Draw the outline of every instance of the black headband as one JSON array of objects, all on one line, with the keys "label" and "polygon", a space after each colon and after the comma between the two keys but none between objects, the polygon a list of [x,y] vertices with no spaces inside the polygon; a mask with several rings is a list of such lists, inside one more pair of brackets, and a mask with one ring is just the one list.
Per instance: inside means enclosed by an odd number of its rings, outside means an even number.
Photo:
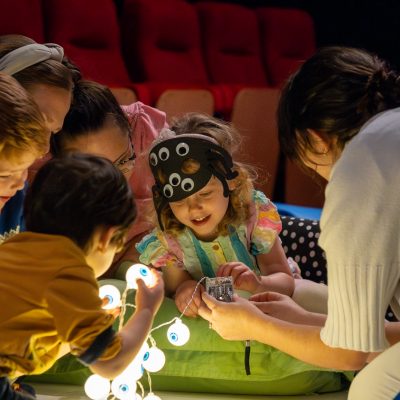
[{"label": "black headband", "polygon": [[[233,163],[231,155],[212,138],[204,135],[196,134],[188,134],[176,135],[171,131],[163,132],[164,136],[169,133],[169,137],[154,144],[150,151],[149,160],[150,167],[155,179],[155,184],[153,187],[153,198],[161,229],[163,228],[160,218],[161,210],[170,202],[178,201],[188,197],[202,189],[210,180],[213,175],[220,180],[223,186],[225,198],[229,195],[229,189],[227,181],[234,178],[239,174],[233,168]],[[199,168],[192,173],[184,173],[184,163],[191,160],[199,164]]]}]

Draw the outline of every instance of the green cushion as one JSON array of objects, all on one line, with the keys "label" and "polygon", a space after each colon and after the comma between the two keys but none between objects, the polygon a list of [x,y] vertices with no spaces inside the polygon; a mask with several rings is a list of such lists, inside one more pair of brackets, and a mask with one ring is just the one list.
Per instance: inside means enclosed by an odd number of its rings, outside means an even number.
[{"label": "green cushion", "polygon": [[[169,343],[166,333],[169,326],[164,326],[151,333],[158,347],[164,351],[166,358],[165,366],[161,371],[151,374],[152,390],[204,392],[242,394],[283,395],[294,395],[335,391],[344,389],[352,375],[319,368],[302,362],[269,346],[255,342],[251,342],[251,354],[250,359],[251,375],[246,375],[244,367],[244,342],[225,341],[208,327],[208,322],[200,318],[194,319],[183,317],[182,321],[189,327],[191,333],[190,340],[184,346],[176,347]],[[72,384],[83,384],[91,372],[72,356],[64,356],[45,374],[29,378],[37,382]],[[155,319],[154,327],[180,316],[173,301],[166,297]],[[123,290],[124,281],[108,280],[101,283],[111,283]],[[130,291],[127,303],[134,303],[134,292]],[[127,307],[126,317],[132,314],[132,307]],[[145,374],[141,381],[147,387],[147,379]],[[114,325],[118,328],[118,320]]]}]

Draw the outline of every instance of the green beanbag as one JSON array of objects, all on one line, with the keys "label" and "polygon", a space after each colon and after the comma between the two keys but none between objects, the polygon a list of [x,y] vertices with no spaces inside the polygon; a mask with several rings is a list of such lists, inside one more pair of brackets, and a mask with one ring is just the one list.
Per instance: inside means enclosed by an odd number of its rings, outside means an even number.
[{"label": "green beanbag", "polygon": [[[323,369],[302,362],[269,346],[255,342],[251,343],[250,367],[252,374],[246,375],[244,364],[244,342],[225,341],[214,331],[209,329],[208,322],[199,317],[195,319],[183,317],[182,321],[190,328],[190,339],[185,345],[178,347],[171,344],[167,338],[168,325],[155,330],[151,333],[157,345],[165,354],[166,362],[162,370],[156,373],[151,373],[152,388],[156,391],[181,391],[244,394],[269,395],[295,395],[338,391],[347,387],[352,374]],[[39,376],[29,378],[36,382],[71,384],[83,384],[91,372],[72,356],[68,355],[59,360],[50,370]],[[153,327],[169,321],[180,315],[172,299],[166,298],[157,314]],[[111,283],[123,291],[125,282],[116,280],[105,280],[101,284]],[[127,303],[134,303],[134,291],[129,292]],[[128,306],[125,317],[132,315],[133,309]],[[140,381],[147,387],[146,373]],[[114,328],[118,329],[118,319]]]}]

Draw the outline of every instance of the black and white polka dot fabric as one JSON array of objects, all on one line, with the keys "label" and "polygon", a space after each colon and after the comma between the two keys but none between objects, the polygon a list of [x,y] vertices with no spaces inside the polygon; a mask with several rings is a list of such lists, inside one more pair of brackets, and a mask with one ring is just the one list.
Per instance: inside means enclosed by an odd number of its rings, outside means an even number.
[{"label": "black and white polka dot fabric", "polygon": [[326,260],[324,252],[318,245],[318,240],[320,233],[319,221],[294,217],[282,216],[282,231],[280,235],[282,241],[282,245],[287,257],[292,257],[298,264],[302,272],[302,277],[317,282],[327,283]]},{"label": "black and white polka dot fabric", "polygon": [[[291,257],[296,261],[300,268],[302,277],[316,282],[328,284],[327,277],[327,264],[324,251],[318,245],[318,239],[320,235],[320,230],[319,221],[295,217],[281,216],[282,224],[282,230],[280,237],[282,241],[282,245],[287,257]],[[390,321],[397,321],[390,307],[386,314],[386,319]]]}]

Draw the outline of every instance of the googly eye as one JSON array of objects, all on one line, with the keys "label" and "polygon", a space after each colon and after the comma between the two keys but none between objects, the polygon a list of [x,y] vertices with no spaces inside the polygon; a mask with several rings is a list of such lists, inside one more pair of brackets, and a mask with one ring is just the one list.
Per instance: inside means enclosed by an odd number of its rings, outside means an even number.
[{"label": "googly eye", "polygon": [[156,154],[152,152],[153,153],[150,153],[149,159],[150,163],[152,166],[156,166],[158,162],[158,159]]},{"label": "googly eye", "polygon": [[169,178],[169,183],[173,186],[178,186],[180,184],[181,180],[181,178],[179,174],[177,173],[172,173]]},{"label": "googly eye", "polygon": [[170,184],[166,184],[163,189],[164,196],[167,198],[171,198],[173,195],[173,188]]},{"label": "googly eye", "polygon": [[189,152],[189,145],[186,143],[179,143],[176,147],[176,153],[181,156],[184,156],[188,154]]},{"label": "googly eye", "polygon": [[158,156],[159,154],[159,159],[163,161],[166,161],[169,157],[170,154],[168,148],[164,147],[162,147],[159,151]]},{"label": "googly eye", "polygon": [[183,190],[187,192],[191,191],[194,187],[194,181],[190,178],[186,178],[184,179],[183,180],[181,186]]}]

